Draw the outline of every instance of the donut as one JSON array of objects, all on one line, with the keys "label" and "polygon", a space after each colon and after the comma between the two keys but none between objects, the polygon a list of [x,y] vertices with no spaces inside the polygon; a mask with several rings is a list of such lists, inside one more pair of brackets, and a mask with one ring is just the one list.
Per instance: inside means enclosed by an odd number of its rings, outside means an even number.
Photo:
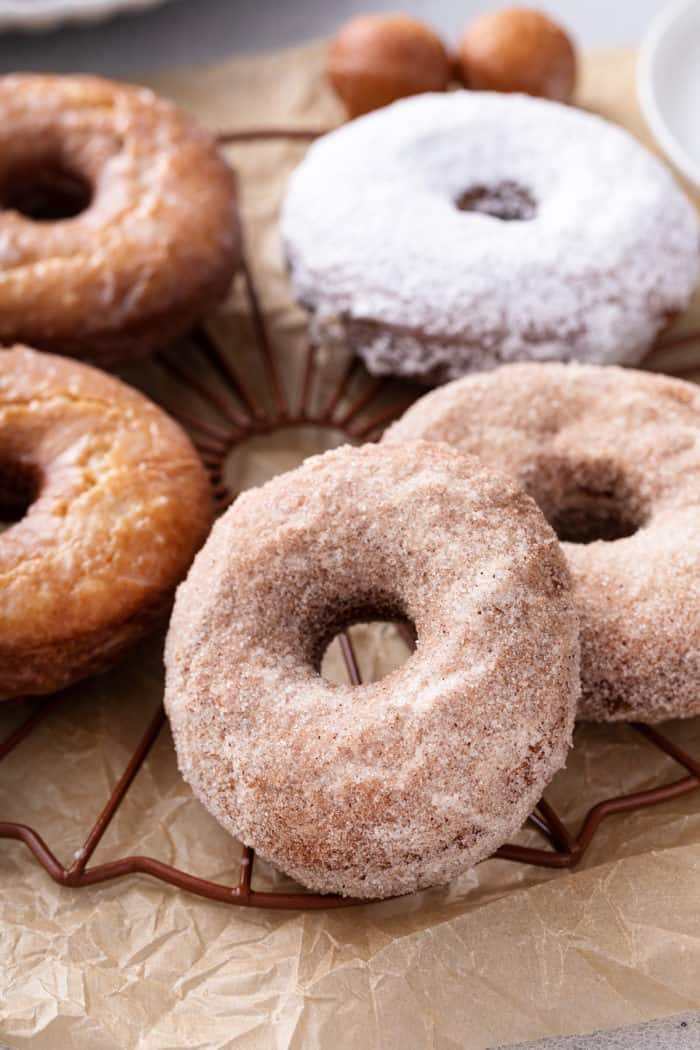
[{"label": "donut", "polygon": [[457,69],[463,83],[473,89],[525,93],[569,103],[574,90],[576,75],[576,52],[571,39],[564,29],[542,12],[529,8],[509,7],[480,14],[466,29],[459,41],[457,49]]},{"label": "donut", "polygon": [[581,624],[582,691],[579,718],[603,721],[633,720],[648,723],[700,713],[700,390],[688,382],[629,369],[549,363],[513,365],[453,382],[421,398],[383,437],[389,445],[414,440],[442,440],[514,476],[536,501],[559,536],[572,576]]},{"label": "donut", "polygon": [[240,255],[234,176],[218,154],[212,137],[151,91],[89,76],[18,75],[0,76],[0,343],[26,342],[36,347],[106,365],[164,346],[188,330],[205,311],[225,296]]},{"label": "donut", "polygon": [[443,42],[426,24],[407,15],[392,13],[362,15],[352,18],[341,27],[330,42],[326,65],[326,76],[352,118],[406,96],[426,91],[445,91],[451,78],[451,61]]},{"label": "donut", "polygon": [[22,347],[0,350],[0,523],[0,699],[52,692],[111,665],[127,646],[153,628],[169,612],[173,591],[205,537],[212,519],[212,503],[207,477],[188,438],[176,424],[137,391],[85,364]]},{"label": "donut", "polygon": [[371,373],[400,375],[428,385],[516,360],[580,360],[595,364],[639,362],[663,326],[686,306],[700,274],[700,236],[696,212],[662,165],[626,132],[594,115],[536,97],[458,91],[412,97],[355,120],[317,141],[291,176],[282,211],[282,235],[295,295],[312,313],[312,337],[330,348],[358,353]]},{"label": "donut", "polygon": [[[216,525],[178,593],[167,639],[165,702],[183,775],[201,801],[232,834],[307,887],[363,898],[386,897],[445,882],[491,853],[522,823],[567,753],[578,690],[578,627],[565,564],[554,535],[533,502],[510,480],[443,445],[422,443],[400,447],[345,447],[308,459],[302,466],[242,495]],[[405,664],[378,682],[357,686],[327,682],[319,672],[323,651],[336,632],[354,622],[378,619],[404,619],[415,626],[418,647]]]}]

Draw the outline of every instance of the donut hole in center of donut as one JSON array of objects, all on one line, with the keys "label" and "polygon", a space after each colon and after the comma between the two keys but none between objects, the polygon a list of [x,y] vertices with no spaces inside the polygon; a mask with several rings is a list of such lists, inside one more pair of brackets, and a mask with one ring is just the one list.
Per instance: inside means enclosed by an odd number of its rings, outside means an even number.
[{"label": "donut hole in center of donut", "polygon": [[333,616],[327,632],[318,645],[315,662],[323,678],[332,683],[369,684],[380,680],[393,673],[409,659],[415,647],[415,627],[399,610],[382,605],[369,605]]},{"label": "donut hole in center of donut", "polygon": [[584,461],[576,463],[556,458],[541,464],[524,486],[540,507],[561,542],[587,544],[600,540],[610,542],[634,535],[645,523],[647,516],[646,508],[635,487],[618,465],[608,462]]},{"label": "donut hole in center of donut", "polygon": [[90,204],[93,196],[93,187],[83,175],[59,160],[46,160],[41,163],[37,162],[10,169],[0,181],[0,202],[3,209],[16,211],[26,218],[36,222],[59,221],[74,218],[86,210]]},{"label": "donut hole in center of donut", "polygon": [[38,496],[40,485],[40,476],[38,470],[31,465],[10,459],[0,459],[0,531],[20,522],[24,517]]},{"label": "donut hole in center of donut", "polygon": [[461,211],[479,213],[503,221],[525,221],[535,218],[537,211],[537,203],[533,195],[527,188],[512,180],[505,180],[490,186],[478,185],[467,188],[455,200],[455,207]]},{"label": "donut hole in center of donut", "polygon": [[579,506],[574,505],[560,508],[552,515],[550,522],[560,541],[579,544],[586,544],[600,540],[612,541],[628,537],[637,532],[639,526],[634,519],[626,514],[624,509],[602,500],[582,498]]}]

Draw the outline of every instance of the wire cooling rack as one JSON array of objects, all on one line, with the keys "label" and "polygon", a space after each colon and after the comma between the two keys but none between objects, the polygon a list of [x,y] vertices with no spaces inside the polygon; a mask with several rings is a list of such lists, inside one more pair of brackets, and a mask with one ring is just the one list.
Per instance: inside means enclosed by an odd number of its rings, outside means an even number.
[{"label": "wire cooling rack", "polygon": [[[244,257],[242,275],[266,396],[253,391],[217,340],[202,326],[193,331],[187,351],[155,355],[156,365],[179,389],[193,391],[207,407],[206,419],[169,403],[166,407],[187,428],[209,473],[218,510],[224,510],[236,496],[226,480],[224,466],[230,453],[252,437],[300,426],[339,431],[351,442],[373,441],[418,395],[407,398],[404,387],[370,377],[355,360],[326,388],[319,404],[314,394],[322,384],[322,368],[313,344],[306,347],[300,391],[294,400],[278,366],[250,265]],[[65,866],[36,829],[26,824],[0,820],[0,839],[21,841],[55,882],[76,889],[140,873],[200,896],[233,905],[279,909],[331,909],[369,902],[329,895],[253,889],[254,850],[244,847],[236,884],[217,883],[145,855],[129,855],[90,867],[90,861],[166,722],[162,706],[152,718],[71,864]],[[655,749],[670,757],[683,773],[677,779],[646,790],[610,797],[590,807],[577,830],[569,829],[550,803],[543,798],[527,821],[542,837],[541,848],[506,843],[493,854],[496,858],[553,869],[571,868],[580,861],[606,818],[660,804],[700,789],[700,763],[656,728],[635,723],[631,727]],[[0,762],[22,744],[29,749],[34,732],[70,694],[70,690],[41,701],[31,714],[0,744]],[[277,129],[262,131],[239,132],[220,136],[221,143],[254,141],[263,138],[313,139],[320,131]],[[349,633],[341,632],[339,642],[348,677],[353,684],[361,684],[360,669]],[[673,350],[699,338],[699,333],[687,333],[656,348]]]}]

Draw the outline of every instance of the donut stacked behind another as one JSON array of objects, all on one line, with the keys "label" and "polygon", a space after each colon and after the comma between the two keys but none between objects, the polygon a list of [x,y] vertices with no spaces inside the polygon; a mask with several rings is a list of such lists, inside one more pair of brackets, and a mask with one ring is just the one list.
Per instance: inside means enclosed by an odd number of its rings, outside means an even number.
[{"label": "donut stacked behind another", "polygon": [[700,713],[700,390],[696,385],[654,374],[616,368],[552,364],[511,366],[451,383],[421,398],[383,437],[388,445],[425,439],[444,441],[496,468],[508,471],[535,499],[559,535],[573,578],[581,624],[582,658],[581,717],[599,720],[636,720],[648,723]]}]

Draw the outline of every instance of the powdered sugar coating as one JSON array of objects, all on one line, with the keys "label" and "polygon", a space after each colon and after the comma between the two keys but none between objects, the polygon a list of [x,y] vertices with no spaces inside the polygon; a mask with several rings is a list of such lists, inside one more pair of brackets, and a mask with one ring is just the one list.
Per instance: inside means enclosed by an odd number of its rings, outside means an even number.
[{"label": "powdered sugar coating", "polygon": [[[365,897],[383,897],[446,881],[488,855],[520,825],[567,754],[578,689],[578,627],[564,561],[554,535],[533,503],[513,482],[444,446],[420,443],[403,447],[344,447],[307,460],[303,466],[241,496],[215,527],[178,593],[166,648],[166,701],[182,773],[197,795],[229,831],[310,888]],[[419,646],[405,665],[378,682],[357,687],[329,683],[317,673],[324,647],[339,626],[378,615],[406,615],[416,626]]]},{"label": "powdered sugar coating", "polygon": [[576,528],[590,515],[617,516],[634,534],[610,541],[562,544],[572,574],[581,623],[582,695],[579,713],[585,719],[655,721],[700,713],[700,391],[695,385],[664,376],[625,369],[556,364],[511,366],[451,383],[421,398],[384,436],[387,443],[424,439],[446,441],[493,467],[509,471],[539,503],[549,520]]},{"label": "powdered sugar coating", "polygon": [[[484,92],[458,92],[413,97],[354,121],[316,142],[291,178],[282,213],[282,233],[296,296],[313,311],[316,338],[353,349],[374,373],[404,375],[431,383],[516,360],[581,360],[599,364],[638,362],[669,318],[685,307],[700,275],[698,216],[667,170],[625,131],[595,115],[540,99]],[[465,190],[499,186],[524,190],[535,200],[536,216],[525,221],[502,221],[484,213],[458,210],[454,203]]]}]

